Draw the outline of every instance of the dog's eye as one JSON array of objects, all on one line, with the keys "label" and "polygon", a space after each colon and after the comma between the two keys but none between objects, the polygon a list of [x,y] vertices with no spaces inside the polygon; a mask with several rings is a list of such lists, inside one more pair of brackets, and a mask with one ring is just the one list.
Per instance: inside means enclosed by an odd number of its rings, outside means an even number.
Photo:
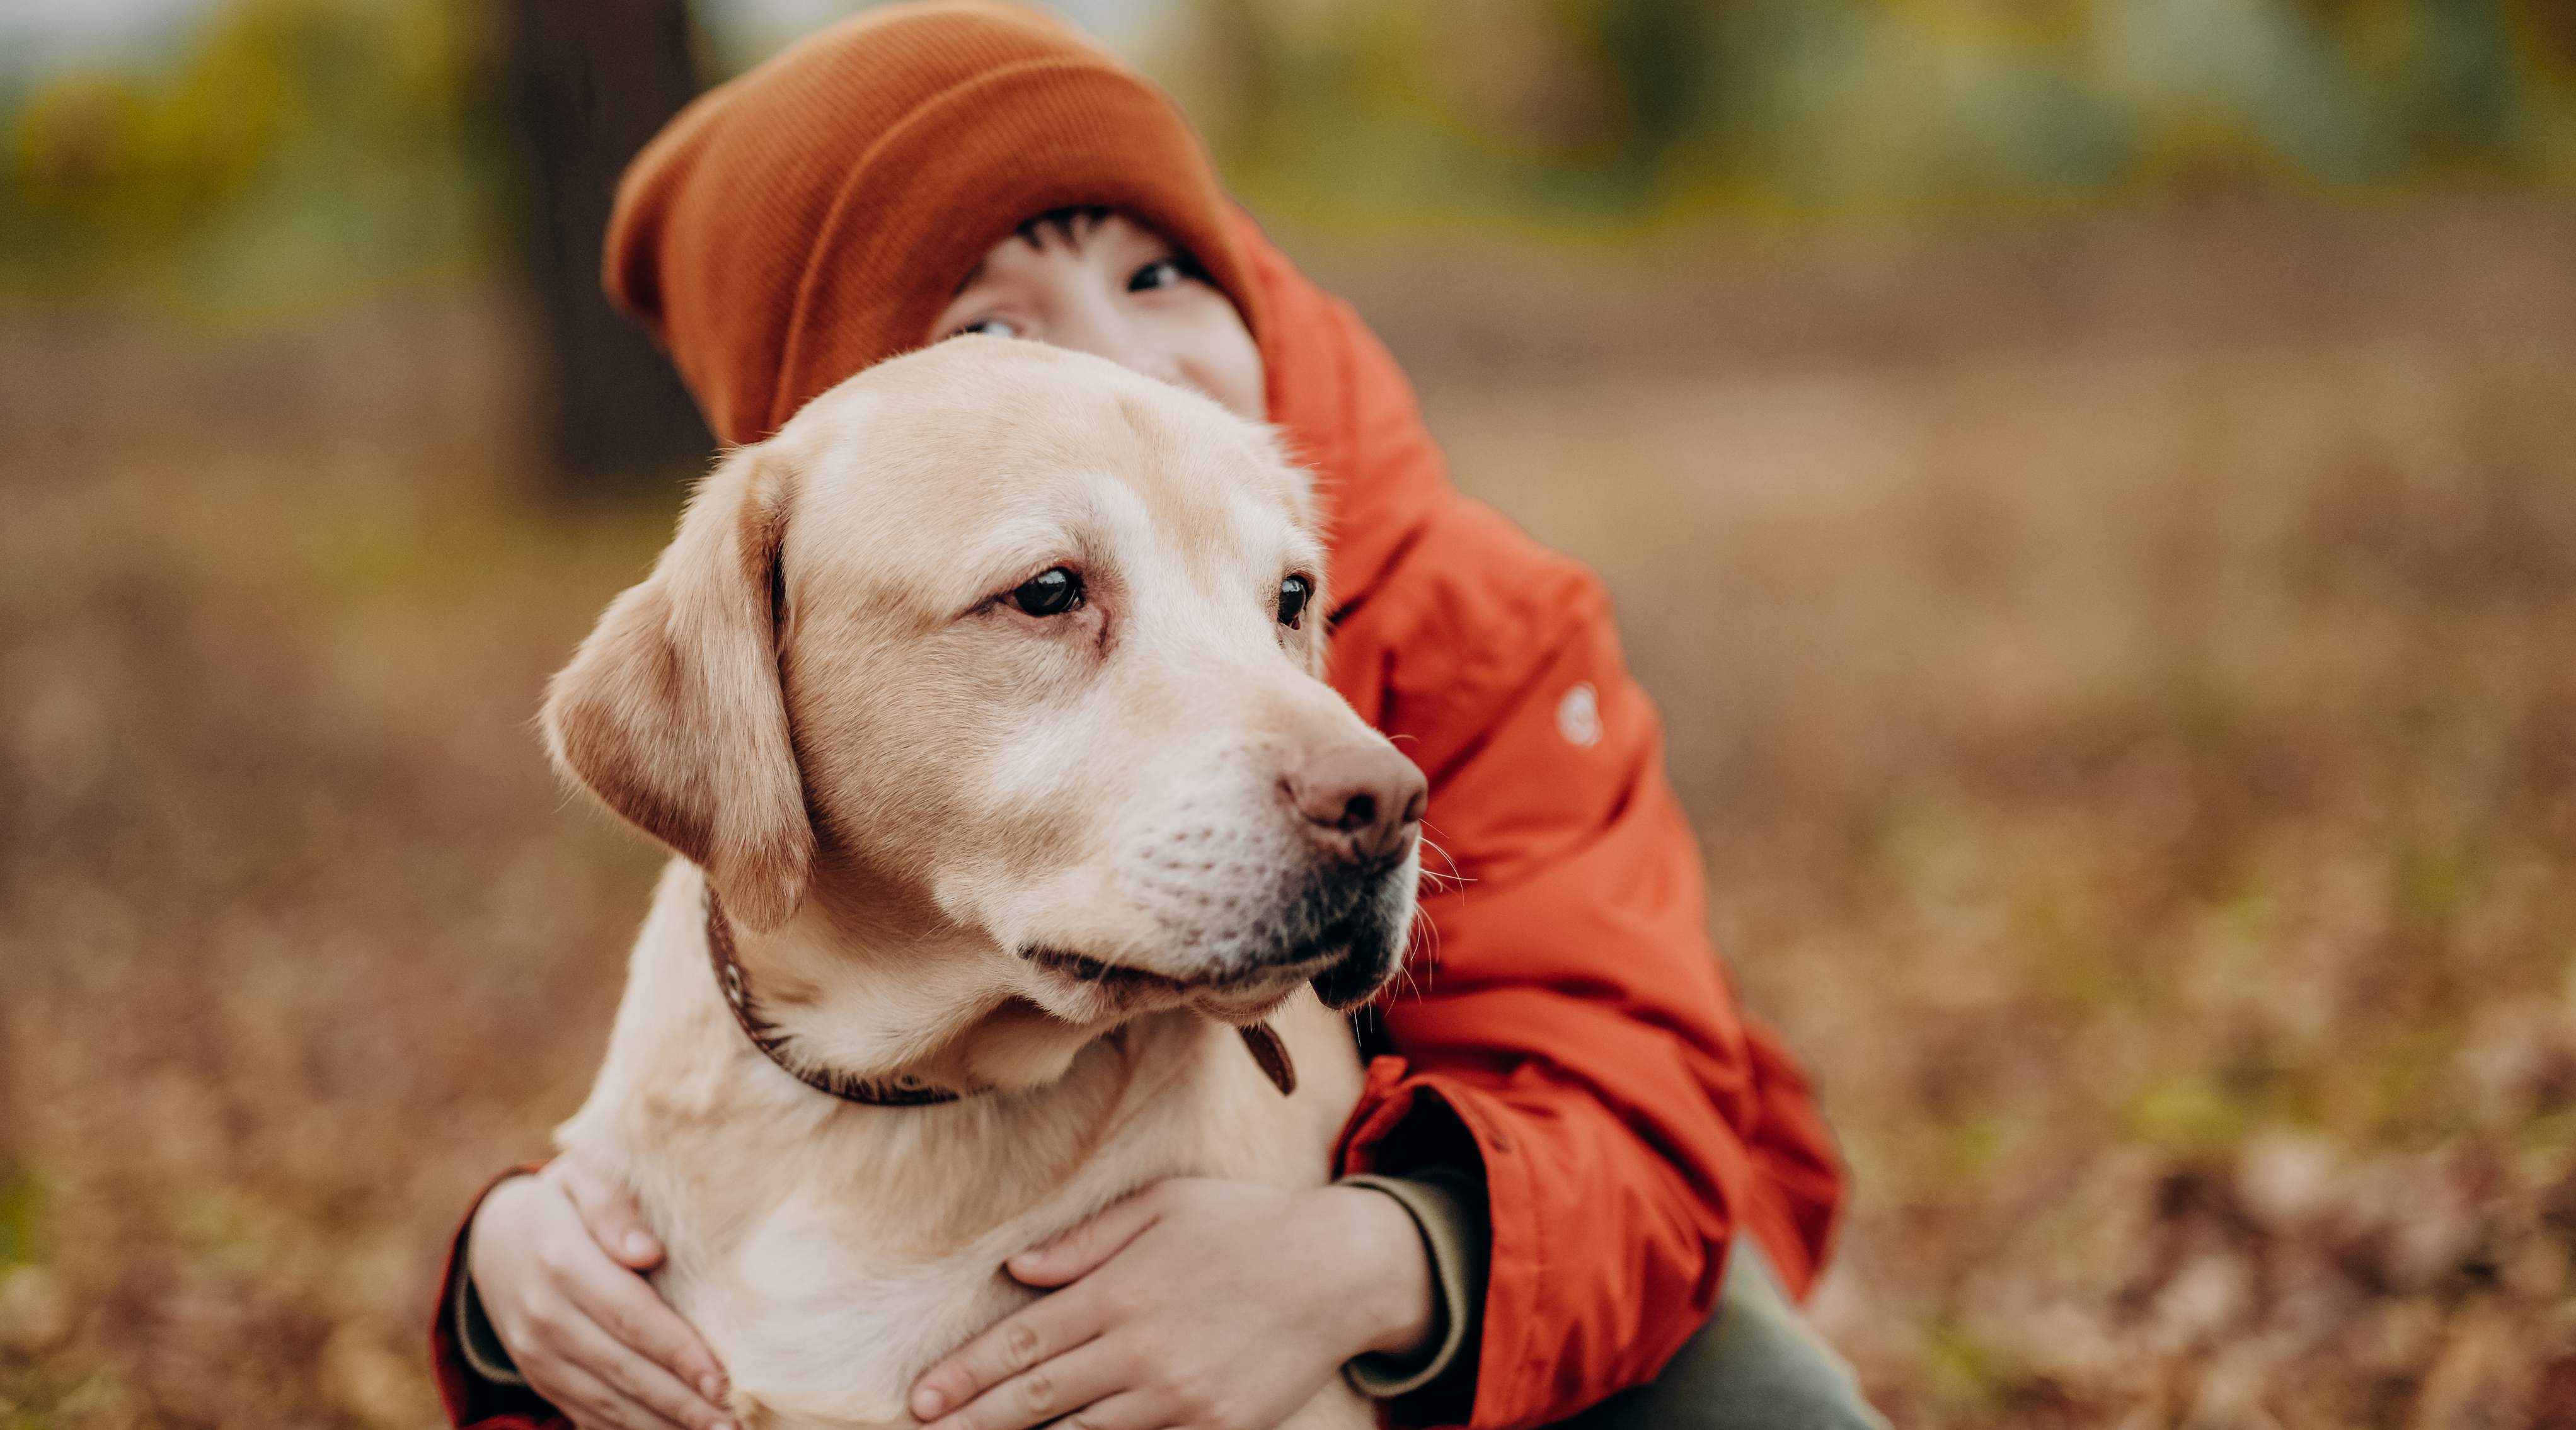
[{"label": "dog's eye", "polygon": [[1276,619],[1281,625],[1293,628],[1298,627],[1302,615],[1312,595],[1312,584],[1307,577],[1292,574],[1284,578],[1280,585]]},{"label": "dog's eye", "polygon": [[1080,577],[1068,568],[1059,566],[1049,568],[1014,589],[1010,598],[1018,608],[1031,616],[1048,617],[1065,613],[1079,603],[1083,589]]}]

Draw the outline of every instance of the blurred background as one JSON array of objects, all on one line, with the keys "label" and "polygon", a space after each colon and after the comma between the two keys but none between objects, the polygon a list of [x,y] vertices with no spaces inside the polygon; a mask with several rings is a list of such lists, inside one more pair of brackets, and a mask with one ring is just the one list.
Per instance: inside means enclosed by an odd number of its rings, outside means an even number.
[{"label": "blurred background", "polygon": [[[1814,1315],[1902,1426],[2576,1426],[2576,3],[2508,0],[1089,0],[1069,12],[1166,80],[1287,250],[1359,305],[1411,370],[1463,485],[1606,574],[1710,861],[1716,929],[1747,1000],[1807,1056],[1854,1171],[1857,1199]],[[0,47],[0,1427],[435,1425],[421,1334],[442,1245],[471,1192],[575,1106],[597,1059],[655,856],[555,790],[529,728],[541,679],[660,545],[707,438],[655,354],[608,315],[591,278],[610,183],[629,152],[691,93],[850,7],[822,0],[6,0]]]}]

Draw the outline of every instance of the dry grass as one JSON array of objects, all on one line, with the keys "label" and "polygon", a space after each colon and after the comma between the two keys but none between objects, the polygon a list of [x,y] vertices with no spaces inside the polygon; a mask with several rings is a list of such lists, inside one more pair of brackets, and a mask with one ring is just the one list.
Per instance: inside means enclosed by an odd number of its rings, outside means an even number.
[{"label": "dry grass", "polygon": [[[1352,252],[1331,263],[1415,368],[1464,482],[1612,579],[1636,664],[1670,714],[1674,773],[1707,841],[1721,931],[1747,997],[1809,1054],[1857,1175],[1856,1209],[1816,1314],[1903,1425],[2576,1426],[2576,265],[2576,218],[2563,203],[2494,200],[2356,212],[2058,223],[1976,235],[1754,241],[1591,266],[1505,254],[1434,267]],[[479,1178],[534,1148],[587,1082],[652,859],[598,820],[562,809],[525,728],[541,676],[661,540],[666,511],[567,513],[512,497],[506,332],[488,312],[409,306],[292,339],[173,338],[140,324],[19,323],[0,348],[0,1425],[430,1424],[418,1331],[440,1241]]]}]

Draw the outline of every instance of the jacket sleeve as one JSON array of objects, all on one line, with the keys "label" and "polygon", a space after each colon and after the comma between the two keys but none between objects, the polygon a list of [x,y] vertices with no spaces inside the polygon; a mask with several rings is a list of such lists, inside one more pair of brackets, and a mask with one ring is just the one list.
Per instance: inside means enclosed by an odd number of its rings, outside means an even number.
[{"label": "jacket sleeve", "polygon": [[1406,556],[1403,628],[1355,631],[1365,669],[1340,684],[1428,773],[1426,947],[1382,1016],[1395,1056],[1377,1058],[1342,1144],[1344,1169],[1362,1173],[1400,1156],[1428,1111],[1464,1127],[1483,1166],[1491,1241],[1471,1409],[1461,1417],[1479,1430],[1547,1424],[1654,1375],[1710,1313],[1732,1235],[1770,1222],[1802,1288],[1830,1218],[1831,1194],[1807,1245],[1793,1218],[1759,1213],[1772,1152],[1761,1153],[1764,1072],[1705,932],[1700,855],[1663,772],[1660,721],[1622,663],[1605,594],[1588,571],[1529,542],[1498,515],[1461,499]]},{"label": "jacket sleeve", "polygon": [[473,1345],[477,1336],[488,1335],[488,1326],[478,1325],[480,1314],[469,1279],[465,1250],[472,1222],[484,1196],[507,1178],[536,1171],[541,1163],[511,1169],[485,1186],[470,1204],[450,1242],[431,1323],[430,1346],[433,1370],[450,1424],[461,1430],[569,1430],[569,1420],[510,1371],[497,1376],[490,1360],[498,1344],[478,1354]]}]

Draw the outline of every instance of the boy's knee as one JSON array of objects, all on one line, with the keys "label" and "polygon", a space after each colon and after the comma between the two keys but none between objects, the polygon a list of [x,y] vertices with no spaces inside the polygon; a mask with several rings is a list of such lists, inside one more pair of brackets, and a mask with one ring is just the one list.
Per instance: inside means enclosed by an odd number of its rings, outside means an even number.
[{"label": "boy's knee", "polygon": [[1816,1335],[1779,1289],[1749,1241],[1735,1248],[1719,1306],[1706,1327],[1680,1350],[1655,1381],[1618,1394],[1565,1423],[1572,1430],[1887,1430],[1887,1423],[1865,1400],[1847,1363]]},{"label": "boy's knee", "polygon": [[[1706,1349],[1712,1363],[1694,1377],[1694,1398],[1706,1408],[1700,1415],[1678,1414],[1659,1417],[1667,1426],[1676,1421],[1709,1430],[1885,1430],[1888,1424],[1866,1402],[1848,1365],[1812,1332],[1785,1301],[1750,1305],[1729,1300],[1700,1340],[1714,1342]],[[1697,1340],[1683,1355],[1702,1349]]]},{"label": "boy's knee", "polygon": [[1709,1326],[1682,1355],[1706,1354],[1705,1385],[1717,1408],[1712,1418],[1699,1423],[1718,1430],[1887,1430],[1887,1423],[1863,1398],[1848,1363],[1820,1338],[1782,1291],[1755,1243],[1746,1237],[1733,1249],[1719,1307]]}]

